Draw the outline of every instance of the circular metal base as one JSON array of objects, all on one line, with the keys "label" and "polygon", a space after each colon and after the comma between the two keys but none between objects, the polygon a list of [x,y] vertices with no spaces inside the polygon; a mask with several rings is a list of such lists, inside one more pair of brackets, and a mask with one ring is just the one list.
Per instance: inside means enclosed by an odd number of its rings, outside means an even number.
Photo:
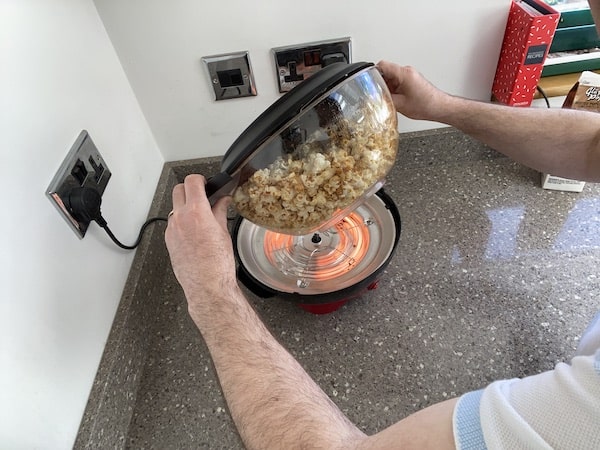
[{"label": "circular metal base", "polygon": [[354,211],[332,227],[324,231],[301,236],[287,235],[267,230],[239,217],[234,228],[234,245],[239,262],[249,278],[242,281],[257,283],[261,290],[267,289],[276,293],[290,294],[300,297],[298,301],[304,302],[307,297],[339,292],[350,297],[353,286],[360,290],[363,283],[372,280],[389,261],[397,244],[400,232],[400,218],[395,204],[382,190],[370,197]]}]

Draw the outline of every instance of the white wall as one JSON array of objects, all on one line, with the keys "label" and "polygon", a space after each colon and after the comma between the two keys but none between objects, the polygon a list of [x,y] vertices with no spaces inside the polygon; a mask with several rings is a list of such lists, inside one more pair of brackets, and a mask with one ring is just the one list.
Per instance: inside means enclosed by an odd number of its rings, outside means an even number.
[{"label": "white wall", "polygon": [[[452,0],[430,1],[348,0],[265,0],[254,2],[242,0],[219,1],[177,0],[95,0],[96,5],[142,108],[166,159],[175,160],[223,154],[241,131],[261,112],[279,96],[270,49],[279,46],[347,36],[353,37],[353,61],[387,59],[416,67],[438,86],[458,95],[488,100],[511,0]],[[208,79],[201,62],[202,56],[248,49],[255,72],[258,96],[218,102],[214,102]],[[401,120],[401,131],[411,131],[441,126],[436,124]]]},{"label": "white wall", "polygon": [[45,196],[45,191],[56,170],[81,130],[87,129],[114,174],[104,195],[103,212],[114,232],[124,241],[133,241],[146,215],[157,183],[163,160],[91,0],[0,0],[0,202],[2,209],[0,234],[0,449],[67,449],[72,447],[109,330],[128,274],[133,255],[114,247],[94,224],[84,239],[80,241]]}]

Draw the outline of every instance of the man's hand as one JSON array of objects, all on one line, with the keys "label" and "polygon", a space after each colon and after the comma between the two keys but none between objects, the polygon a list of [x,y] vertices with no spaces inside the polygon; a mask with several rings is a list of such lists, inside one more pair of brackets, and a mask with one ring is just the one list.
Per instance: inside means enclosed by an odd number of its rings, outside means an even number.
[{"label": "man's hand", "polygon": [[183,184],[176,185],[172,193],[173,204],[173,212],[170,216],[165,234],[165,239],[174,272],[188,299],[190,314],[195,319],[206,313],[205,309],[217,293],[228,293],[237,288],[235,265],[231,239],[227,229],[227,208],[230,201],[229,197],[222,198],[211,208],[205,192],[205,178],[200,175],[188,175]]},{"label": "man's hand", "polygon": [[410,66],[402,66],[386,61],[381,61],[377,65],[391,93],[397,111],[402,114],[412,119],[425,120],[435,120],[449,95],[435,87],[424,78],[420,73]]}]

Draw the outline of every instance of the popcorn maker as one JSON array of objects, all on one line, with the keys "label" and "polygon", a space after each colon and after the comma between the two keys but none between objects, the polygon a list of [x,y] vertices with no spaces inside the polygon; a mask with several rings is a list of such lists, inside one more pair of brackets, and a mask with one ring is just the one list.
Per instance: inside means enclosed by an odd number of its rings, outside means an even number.
[{"label": "popcorn maker", "polygon": [[400,235],[400,216],[391,198],[382,191],[386,175],[394,164],[398,147],[397,114],[385,82],[373,63],[338,63],[327,66],[284,95],[255,120],[237,139],[223,157],[220,173],[208,180],[207,192],[212,203],[223,195],[232,195],[233,204],[239,215],[232,232],[241,281],[256,292],[290,298],[314,312],[328,312],[363,289],[376,287],[375,280],[392,257]]}]

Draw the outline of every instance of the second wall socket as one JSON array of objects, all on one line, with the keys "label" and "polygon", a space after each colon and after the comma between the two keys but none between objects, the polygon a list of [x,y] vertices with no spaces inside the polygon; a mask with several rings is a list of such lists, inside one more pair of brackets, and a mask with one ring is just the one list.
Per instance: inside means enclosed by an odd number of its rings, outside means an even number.
[{"label": "second wall socket", "polygon": [[217,101],[257,95],[255,83],[249,56],[247,51],[240,52],[201,57],[206,66],[211,84]]}]

